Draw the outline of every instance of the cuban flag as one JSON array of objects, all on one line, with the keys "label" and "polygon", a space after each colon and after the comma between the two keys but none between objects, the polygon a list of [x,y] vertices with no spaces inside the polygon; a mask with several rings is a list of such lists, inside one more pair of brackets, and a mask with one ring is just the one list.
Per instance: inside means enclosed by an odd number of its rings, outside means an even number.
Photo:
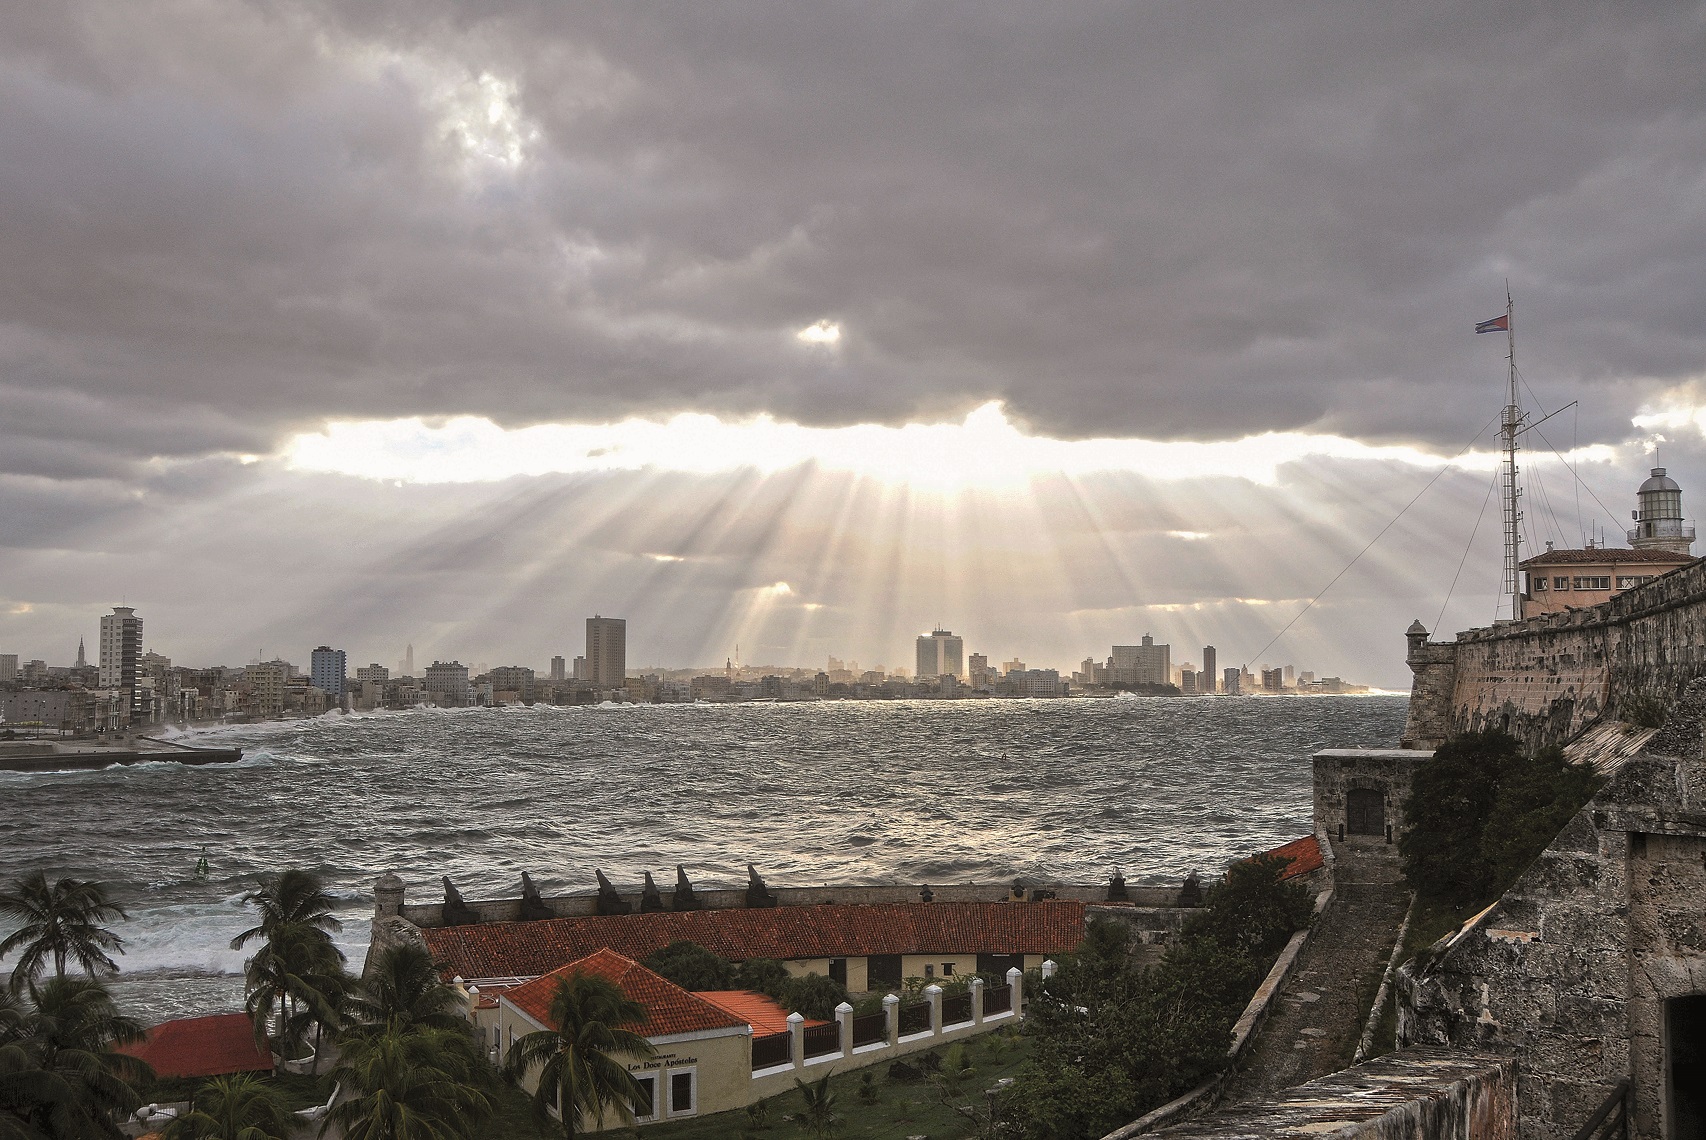
[{"label": "cuban flag", "polygon": [[1507,313],[1475,325],[1476,334],[1509,330],[1509,317]]}]

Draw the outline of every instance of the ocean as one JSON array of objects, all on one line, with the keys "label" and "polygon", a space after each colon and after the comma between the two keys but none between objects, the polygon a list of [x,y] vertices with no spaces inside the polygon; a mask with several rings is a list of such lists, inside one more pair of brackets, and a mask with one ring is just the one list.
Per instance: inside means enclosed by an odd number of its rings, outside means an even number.
[{"label": "ocean", "polygon": [[[547,894],[593,890],[595,866],[626,892],[649,870],[667,890],[681,862],[697,887],[743,886],[752,861],[772,886],[886,882],[933,884],[1007,880],[1100,882],[1119,867],[1131,883],[1171,883],[1310,832],[1310,753],[1324,747],[1395,746],[1407,705],[1405,696],[1280,696],[1247,698],[550,707],[385,712],[204,730],[179,739],[243,747],[238,765],[197,767],[158,763],[80,773],[0,774],[0,883],[37,869],[105,882],[130,916],[114,928],[127,943],[116,991],[122,1006],[146,1022],[242,1007],[242,954],[228,949],[231,936],[253,923],[240,899],[264,874],[292,865],[315,871],[340,901],[341,945],[357,967],[366,948],[373,879],[389,869],[405,878],[411,900],[435,901],[448,874],[468,899],[515,896],[525,869]],[[210,871],[195,873],[204,850]]]}]

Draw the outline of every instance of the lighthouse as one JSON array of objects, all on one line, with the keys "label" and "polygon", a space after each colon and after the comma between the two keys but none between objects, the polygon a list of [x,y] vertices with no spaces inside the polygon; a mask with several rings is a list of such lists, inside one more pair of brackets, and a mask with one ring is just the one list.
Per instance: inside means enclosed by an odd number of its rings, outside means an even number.
[{"label": "lighthouse", "polygon": [[1654,467],[1650,476],[1638,489],[1638,508],[1631,514],[1637,525],[1626,533],[1629,543],[1633,549],[1660,550],[1685,555],[1691,554],[1691,546],[1695,536],[1695,529],[1685,523],[1682,512],[1680,486],[1667,475],[1664,467]]}]

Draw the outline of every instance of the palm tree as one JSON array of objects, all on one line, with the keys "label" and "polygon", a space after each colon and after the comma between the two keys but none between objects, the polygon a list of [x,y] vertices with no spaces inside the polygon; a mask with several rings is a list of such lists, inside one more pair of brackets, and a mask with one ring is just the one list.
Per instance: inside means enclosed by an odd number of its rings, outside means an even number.
[{"label": "palm tree", "polygon": [[253,1075],[247,1073],[217,1077],[200,1087],[195,1098],[196,1109],[168,1124],[163,1133],[163,1140],[288,1140],[294,1126],[294,1119],[276,1090]]},{"label": "palm tree", "polygon": [[635,1106],[643,1103],[647,1092],[617,1057],[651,1058],[656,1049],[644,1037],[621,1026],[639,1024],[647,1017],[644,1005],[626,998],[618,986],[606,978],[576,971],[561,979],[549,1009],[549,1021],[557,1027],[530,1033],[515,1041],[510,1048],[505,1071],[515,1079],[539,1069],[538,1082],[533,1098],[535,1115],[543,1122],[554,1108],[559,1114],[565,1139],[573,1140],[581,1116],[590,1116],[601,1125],[607,1110],[614,1110],[622,1120],[632,1119]]},{"label": "palm tree", "polygon": [[440,970],[426,947],[416,944],[403,944],[385,949],[368,962],[365,973],[348,1003],[347,1009],[352,1028],[358,1031],[380,1029],[392,1022],[466,1031],[467,1027],[458,993],[442,982]]},{"label": "palm tree", "polygon": [[50,884],[44,872],[38,871],[19,880],[11,890],[0,892],[0,915],[19,921],[21,927],[0,943],[0,959],[21,948],[22,952],[13,968],[10,984],[14,994],[41,975],[51,957],[56,978],[64,978],[68,960],[77,963],[87,974],[116,973],[118,968],[107,951],[123,954],[123,941],[98,924],[128,917],[123,909],[108,899],[102,885],[65,877]]},{"label": "palm tree", "polygon": [[302,926],[321,931],[329,943],[329,934],[341,930],[342,924],[332,914],[336,901],[325,892],[319,880],[309,872],[293,868],[282,872],[276,878],[244,896],[243,903],[255,905],[260,913],[260,924],[241,933],[232,940],[231,949],[239,950],[252,940],[269,938],[283,926]]},{"label": "palm tree", "polygon": [[805,1131],[816,1140],[828,1140],[839,1126],[840,1118],[833,1111],[838,1099],[830,1087],[831,1074],[826,1073],[822,1078],[809,1084],[796,1077],[794,1081],[801,1094],[804,1108],[797,1118]]},{"label": "palm tree", "polygon": [[271,1035],[277,1039],[280,1054],[303,1041],[309,1028],[337,1023],[347,981],[342,968],[343,956],[319,930],[289,923],[272,931],[264,945],[245,964],[247,992],[246,1009],[254,1023],[257,1043]]},{"label": "palm tree", "polygon": [[481,1077],[480,1067],[463,1065],[464,1054],[454,1046],[455,1036],[466,1032],[392,1023],[379,1031],[345,1039],[339,1064],[331,1076],[352,1095],[332,1108],[322,1124],[321,1134],[334,1127],[345,1140],[465,1140],[475,1125],[491,1115],[491,1100],[473,1084]]},{"label": "palm tree", "polygon": [[139,1040],[143,1034],[138,1024],[119,1014],[103,983],[93,978],[56,977],[39,986],[30,982],[28,1008],[8,1000],[0,1029],[0,1135],[22,1138],[120,1137],[113,1116],[132,1112],[141,1101],[133,1085],[151,1075],[145,1063],[112,1050],[114,1045]]}]

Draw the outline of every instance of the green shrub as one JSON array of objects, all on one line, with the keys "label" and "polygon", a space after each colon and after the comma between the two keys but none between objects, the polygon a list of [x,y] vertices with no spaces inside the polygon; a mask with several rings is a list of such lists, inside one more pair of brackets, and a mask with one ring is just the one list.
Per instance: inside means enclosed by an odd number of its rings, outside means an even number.
[{"label": "green shrub", "polygon": [[789,979],[781,988],[778,1000],[785,1008],[814,1020],[833,1020],[837,1006],[847,1000],[848,994],[845,987],[824,975],[807,974]]},{"label": "green shrub", "polygon": [[640,964],[688,991],[725,990],[735,988],[736,969],[730,961],[691,941],[677,941],[647,957]]}]

